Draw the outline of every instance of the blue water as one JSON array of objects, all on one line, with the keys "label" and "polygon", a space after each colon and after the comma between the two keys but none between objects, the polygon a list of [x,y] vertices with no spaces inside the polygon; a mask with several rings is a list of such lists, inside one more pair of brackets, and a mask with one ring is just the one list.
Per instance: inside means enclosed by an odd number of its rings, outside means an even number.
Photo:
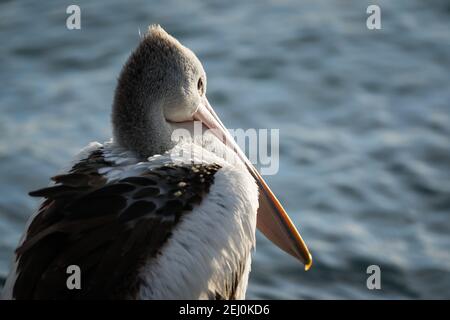
[{"label": "blue water", "polygon": [[[116,78],[128,55],[138,42],[138,29],[143,30],[151,23],[158,23],[197,53],[208,74],[208,97],[225,123],[232,128],[280,128],[280,173],[266,178],[299,227],[314,256],[314,267],[306,274],[297,262],[259,235],[248,291],[248,298],[450,298],[450,4],[445,0],[347,1],[300,0],[260,1],[118,1],[76,1],[82,11],[82,30],[69,32],[65,26],[67,3],[59,1],[1,1],[0,6],[0,236],[0,278],[7,274],[11,257],[26,221],[38,204],[26,192],[46,185],[49,177],[66,164],[78,150],[92,140],[104,141],[110,138],[109,114]],[[382,11],[382,30],[370,31],[365,25],[368,4],[379,4]],[[366,268],[373,263],[381,267],[381,290],[368,290]]]}]

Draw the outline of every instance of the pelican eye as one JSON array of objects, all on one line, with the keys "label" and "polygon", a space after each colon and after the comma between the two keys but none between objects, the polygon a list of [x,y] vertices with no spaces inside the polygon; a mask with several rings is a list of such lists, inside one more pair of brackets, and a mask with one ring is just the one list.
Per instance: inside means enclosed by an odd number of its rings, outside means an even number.
[{"label": "pelican eye", "polygon": [[204,92],[204,84],[202,78],[199,78],[197,86],[198,91],[200,95],[201,96],[202,96]]}]

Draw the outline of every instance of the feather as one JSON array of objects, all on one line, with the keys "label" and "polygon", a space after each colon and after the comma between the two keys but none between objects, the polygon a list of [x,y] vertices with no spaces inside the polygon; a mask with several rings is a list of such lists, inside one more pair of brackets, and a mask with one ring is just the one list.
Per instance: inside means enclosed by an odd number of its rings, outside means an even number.
[{"label": "feather", "polygon": [[[53,177],[56,185],[31,192],[30,195],[45,197],[44,203],[31,225],[24,242],[16,251],[18,262],[18,276],[13,289],[13,297],[17,299],[60,299],[125,298],[137,295],[138,285],[138,271],[141,266],[156,256],[183,215],[190,214],[188,209],[200,202],[213,182],[214,175],[221,167],[214,164],[210,165],[187,164],[183,166],[174,165],[155,167],[137,176],[111,181],[98,173],[98,169],[113,164],[104,160],[101,152],[97,150],[74,165],[68,174],[63,174]],[[83,290],[67,290],[66,285],[66,267],[74,264],[79,266],[83,272],[82,283]],[[124,279],[135,279],[127,284]],[[120,292],[113,288],[121,288]]]}]

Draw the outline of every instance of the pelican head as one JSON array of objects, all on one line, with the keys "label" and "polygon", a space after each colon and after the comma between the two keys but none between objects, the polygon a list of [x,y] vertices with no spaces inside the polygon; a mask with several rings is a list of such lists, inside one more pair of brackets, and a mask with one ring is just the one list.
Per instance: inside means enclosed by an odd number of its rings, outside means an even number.
[{"label": "pelican head", "polygon": [[114,138],[116,142],[146,157],[167,151],[172,145],[170,138],[172,128],[169,122],[181,122],[192,121],[193,117],[206,94],[206,75],[201,63],[192,51],[182,45],[158,25],[152,25],[144,36],[138,46],[131,55],[123,68],[119,78],[114,100],[112,117]]},{"label": "pelican head", "polygon": [[308,269],[312,262],[311,256],[303,240],[287,214],[264,180],[240,149],[216,114],[206,98],[207,78],[201,63],[192,51],[182,45],[159,26],[155,25],[150,27],[122,69],[115,93],[112,115],[114,139],[116,143],[145,157],[163,153],[173,147],[171,136],[174,128],[173,123],[200,121],[216,135],[223,143],[234,151],[255,179],[259,187],[259,206],[257,220],[257,226],[269,239],[286,252],[299,259]]}]

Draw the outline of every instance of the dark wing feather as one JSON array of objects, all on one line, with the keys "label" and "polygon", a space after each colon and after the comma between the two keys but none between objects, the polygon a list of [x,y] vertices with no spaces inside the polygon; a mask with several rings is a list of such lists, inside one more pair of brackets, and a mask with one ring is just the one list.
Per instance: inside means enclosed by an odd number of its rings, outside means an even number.
[{"label": "dark wing feather", "polygon": [[[219,166],[194,164],[188,165],[167,165],[147,171],[139,176],[110,182],[98,173],[98,169],[113,165],[104,160],[101,149],[92,153],[85,159],[76,164],[69,173],[52,177],[56,185],[31,192],[30,195],[46,198],[29,228],[24,242],[16,251],[18,263],[17,271],[18,275],[13,289],[13,298],[18,299],[120,299],[136,297],[139,286],[138,269],[149,259],[156,257],[177,223],[183,215],[188,214],[192,207],[200,202],[212,183]],[[67,269],[71,265],[78,265],[81,270],[81,290],[70,290],[66,287]]]}]

